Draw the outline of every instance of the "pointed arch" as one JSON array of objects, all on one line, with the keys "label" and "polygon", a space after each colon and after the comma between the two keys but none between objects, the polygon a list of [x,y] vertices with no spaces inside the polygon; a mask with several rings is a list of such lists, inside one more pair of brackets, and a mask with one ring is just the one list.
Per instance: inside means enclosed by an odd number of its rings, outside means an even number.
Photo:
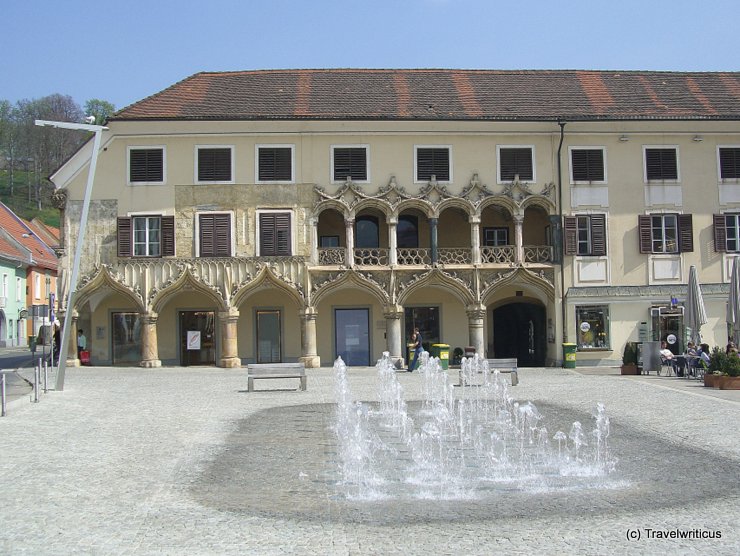
[{"label": "pointed arch", "polygon": [[357,215],[364,210],[376,210],[383,214],[388,221],[393,211],[388,203],[382,199],[372,198],[367,198],[359,201],[352,207],[351,214],[351,218],[355,219]]},{"label": "pointed arch", "polygon": [[496,195],[485,198],[481,201],[477,208],[477,215],[480,216],[485,209],[492,206],[503,207],[505,208],[513,215],[520,213],[520,207],[518,203],[508,196],[502,195]]},{"label": "pointed arch", "polygon": [[450,208],[457,208],[463,211],[468,217],[468,219],[475,214],[475,208],[469,200],[459,197],[451,197],[443,200],[437,205],[434,212],[436,217],[440,216],[442,212]]},{"label": "pointed arch", "polygon": [[315,206],[313,210],[313,217],[318,218],[324,211],[333,209],[340,213],[347,220],[350,210],[345,204],[337,200],[333,199],[328,199],[319,202]]},{"label": "pointed arch", "polygon": [[410,280],[406,282],[402,282],[399,287],[398,302],[399,305],[405,305],[408,299],[418,290],[427,287],[436,287],[452,293],[456,297],[466,306],[472,304],[476,303],[476,298],[471,285],[465,283],[462,279],[439,268],[434,268],[423,274],[416,275]]},{"label": "pointed arch", "polygon": [[397,216],[407,210],[415,209],[420,211],[428,218],[434,218],[434,209],[429,202],[419,198],[412,198],[410,199],[406,199],[398,203],[398,204],[395,208],[395,215]]},{"label": "pointed arch", "polygon": [[538,207],[544,209],[548,215],[556,214],[556,209],[555,205],[550,198],[541,195],[532,195],[523,200],[521,204],[521,208],[522,212],[528,208],[533,207]]},{"label": "pointed arch", "polygon": [[267,288],[275,288],[292,299],[298,308],[303,308],[305,304],[303,294],[296,285],[288,282],[284,279],[276,274],[272,267],[267,265],[262,267],[254,277],[243,282],[236,287],[236,292],[232,298],[232,303],[234,307],[239,307],[245,300],[258,291]]},{"label": "pointed arch", "polygon": [[221,292],[215,287],[204,282],[194,274],[192,268],[188,265],[178,277],[164,284],[159,288],[155,289],[150,296],[149,300],[149,304],[154,312],[160,313],[166,304],[175,296],[180,293],[187,291],[195,291],[203,294],[217,306],[219,310],[224,311],[228,310],[228,307],[222,296]]},{"label": "pointed arch", "polygon": [[353,269],[344,272],[338,276],[330,276],[322,282],[316,285],[312,293],[311,302],[313,306],[318,306],[324,298],[342,289],[355,288],[360,289],[374,297],[381,305],[385,306],[391,303],[389,294],[380,284],[371,278]]},{"label": "pointed arch", "polygon": [[484,305],[488,305],[492,297],[496,295],[497,291],[506,286],[515,286],[519,289],[527,289],[539,298],[544,297],[551,302],[555,302],[555,291],[554,284],[549,281],[545,276],[543,272],[534,272],[523,267],[519,267],[505,273],[499,273],[490,281],[484,283],[481,294],[481,299]]},{"label": "pointed arch", "polygon": [[94,273],[81,281],[82,285],[76,291],[74,298],[74,304],[73,311],[77,310],[92,300],[101,296],[101,292],[106,292],[117,293],[130,300],[137,310],[141,312],[145,311],[145,306],[144,301],[140,294],[122,282],[120,277],[116,276],[107,265],[102,265],[94,271]]}]

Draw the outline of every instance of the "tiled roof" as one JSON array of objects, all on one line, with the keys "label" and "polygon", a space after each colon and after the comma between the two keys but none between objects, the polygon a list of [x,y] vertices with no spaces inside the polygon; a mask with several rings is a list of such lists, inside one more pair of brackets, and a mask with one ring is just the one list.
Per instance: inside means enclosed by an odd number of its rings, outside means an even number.
[{"label": "tiled roof", "polygon": [[404,70],[318,69],[314,70],[276,70],[198,73],[115,114],[110,120],[174,120],[307,119],[455,120],[553,120],[560,117],[566,120],[603,119],[740,119],[740,72],[710,73],[617,71],[540,70],[524,71],[420,69]]},{"label": "tiled roof", "polygon": [[18,248],[17,245],[7,239],[0,233],[0,258],[8,259],[9,260],[27,263],[29,258],[27,253]]},{"label": "tiled roof", "polygon": [[19,217],[3,203],[0,201],[0,227],[13,237],[17,241],[25,247],[30,250],[34,265],[52,270],[57,270],[58,260],[52,249],[42,240],[24,220]]}]

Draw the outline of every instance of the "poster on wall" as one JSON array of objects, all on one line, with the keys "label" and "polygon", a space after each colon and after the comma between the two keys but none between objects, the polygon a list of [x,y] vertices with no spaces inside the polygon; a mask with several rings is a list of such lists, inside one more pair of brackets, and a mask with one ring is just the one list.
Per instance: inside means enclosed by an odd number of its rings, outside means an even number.
[{"label": "poster on wall", "polygon": [[187,350],[201,350],[201,331],[187,331]]}]

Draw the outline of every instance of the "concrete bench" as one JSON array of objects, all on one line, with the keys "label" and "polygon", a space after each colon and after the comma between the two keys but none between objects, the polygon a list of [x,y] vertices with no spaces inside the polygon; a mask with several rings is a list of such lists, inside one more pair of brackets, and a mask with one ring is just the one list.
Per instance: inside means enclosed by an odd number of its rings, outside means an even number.
[{"label": "concrete bench", "polygon": [[307,380],[304,363],[300,362],[294,363],[275,363],[247,364],[248,382],[248,392],[254,392],[254,379],[274,379],[297,378],[300,380],[300,390],[304,392],[307,388]]},{"label": "concrete bench", "polygon": [[[497,371],[503,374],[511,374],[511,382],[512,386],[516,386],[518,383],[518,363],[517,358],[501,358],[497,359],[486,359],[490,373]],[[460,386],[463,386],[463,374],[461,369],[460,374]]]}]

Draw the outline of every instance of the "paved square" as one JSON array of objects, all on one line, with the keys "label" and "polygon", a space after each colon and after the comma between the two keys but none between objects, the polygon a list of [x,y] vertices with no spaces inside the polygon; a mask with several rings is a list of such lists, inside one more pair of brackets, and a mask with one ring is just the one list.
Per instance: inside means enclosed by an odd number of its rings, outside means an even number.
[{"label": "paved square", "polygon": [[[612,449],[618,458],[617,477],[627,486],[588,494],[503,496],[500,504],[445,504],[424,500],[415,505],[345,504],[326,484],[327,448],[332,441],[328,426],[334,386],[331,368],[308,370],[308,392],[294,392],[295,381],[266,381],[259,386],[270,391],[247,393],[245,371],[213,368],[140,369],[136,368],[69,368],[64,392],[44,394],[39,404],[14,404],[8,417],[0,419],[0,554],[333,554],[652,553],[738,554],[740,550],[737,522],[740,505],[740,393],[710,391],[693,381],[655,376],[621,377],[612,370],[521,369],[520,384],[509,392],[519,400],[533,400],[542,411],[588,414],[597,400],[605,402],[612,424]],[[375,401],[375,369],[350,369],[353,392],[358,399]],[[420,377],[416,374],[398,374],[409,399],[420,398]]]}]

